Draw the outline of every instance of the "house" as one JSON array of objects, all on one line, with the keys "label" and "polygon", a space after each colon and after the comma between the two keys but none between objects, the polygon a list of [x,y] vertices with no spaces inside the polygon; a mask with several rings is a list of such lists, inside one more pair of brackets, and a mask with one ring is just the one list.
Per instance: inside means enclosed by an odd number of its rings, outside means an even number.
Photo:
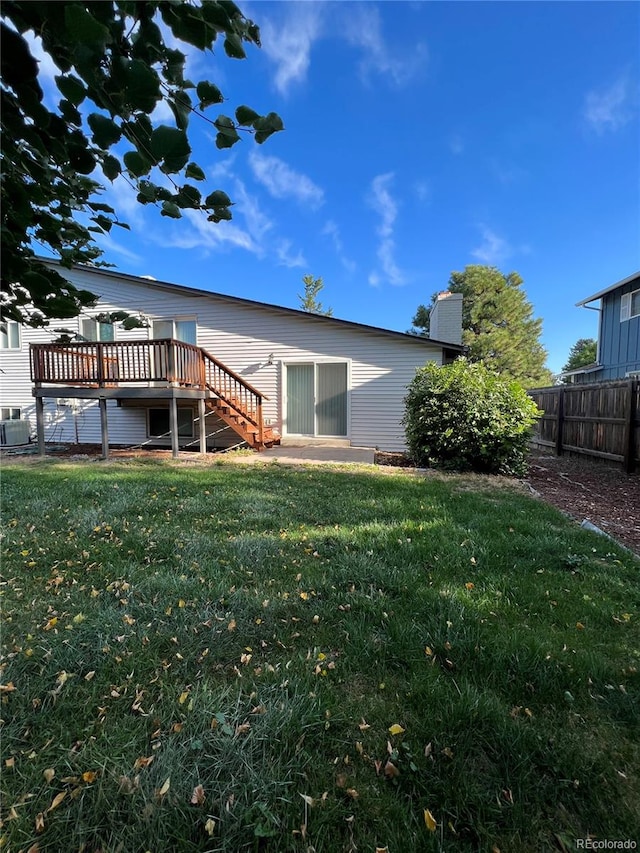
[{"label": "house", "polygon": [[[561,374],[573,383],[586,383],[640,376],[640,271],[632,275],[612,285],[577,303],[577,307],[583,307],[599,312],[598,342],[596,363]],[[594,307],[591,303],[600,301],[600,307]]]},{"label": "house", "polygon": [[[459,330],[456,341],[428,339],[260,302],[83,265],[63,273],[77,286],[100,296],[96,309],[70,321],[56,322],[81,336],[78,342],[56,345],[52,329],[34,329],[8,321],[0,334],[1,419],[29,419],[43,453],[46,442],[102,443],[105,456],[109,445],[172,447],[175,456],[179,449],[213,450],[245,443],[259,450],[276,443],[340,443],[394,450],[404,449],[403,398],[416,369],[429,360],[445,364],[461,353]],[[126,331],[103,316],[119,310],[142,317],[146,327]],[[454,299],[442,300],[440,329],[451,328],[446,312],[454,312],[460,326],[462,305]]]}]

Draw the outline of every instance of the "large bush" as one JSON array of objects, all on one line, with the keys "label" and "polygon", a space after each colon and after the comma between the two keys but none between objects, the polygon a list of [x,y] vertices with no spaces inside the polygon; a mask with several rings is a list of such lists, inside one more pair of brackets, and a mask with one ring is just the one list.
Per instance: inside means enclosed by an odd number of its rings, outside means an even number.
[{"label": "large bush", "polygon": [[408,387],[404,424],[410,454],[415,463],[423,467],[438,466],[453,470],[522,475],[526,469],[526,457],[530,428],[540,414],[535,404],[518,383],[503,380],[481,363],[471,363],[462,358],[442,368],[431,363],[420,369]]}]

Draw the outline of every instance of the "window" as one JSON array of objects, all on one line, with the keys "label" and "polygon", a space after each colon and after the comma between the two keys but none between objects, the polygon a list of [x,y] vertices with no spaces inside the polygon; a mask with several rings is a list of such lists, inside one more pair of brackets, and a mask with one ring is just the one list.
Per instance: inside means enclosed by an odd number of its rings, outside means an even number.
[{"label": "window", "polygon": [[[148,434],[150,438],[170,437],[170,411],[168,407],[161,409],[148,409]],[[194,414],[192,408],[178,408],[178,436],[185,438],[193,438],[193,420]]]},{"label": "window", "polygon": [[15,350],[20,349],[21,345],[20,338],[20,324],[16,321],[8,320],[0,322],[0,349],[6,350],[4,349]]},{"label": "window", "polygon": [[170,338],[190,344],[197,345],[197,325],[195,319],[186,318],[184,319],[168,319],[154,320],[152,324],[152,339],[163,339]]},{"label": "window", "polygon": [[115,340],[115,331],[113,323],[98,322],[93,318],[80,318],[80,334],[84,339],[89,341],[110,342]]},{"label": "window", "polygon": [[0,420],[21,420],[21,409],[18,407],[2,407],[0,410]]},{"label": "window", "polygon": [[622,295],[621,300],[620,318],[621,322],[629,320],[640,315],[640,289],[635,291],[628,293]]}]

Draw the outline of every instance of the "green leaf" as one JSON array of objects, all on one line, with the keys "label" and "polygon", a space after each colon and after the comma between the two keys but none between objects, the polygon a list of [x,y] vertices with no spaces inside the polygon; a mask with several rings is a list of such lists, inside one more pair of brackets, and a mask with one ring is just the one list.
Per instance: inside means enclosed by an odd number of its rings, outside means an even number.
[{"label": "green leaf", "polygon": [[194,180],[205,180],[205,172],[194,162],[190,162],[186,168],[185,177]]},{"label": "green leaf", "polygon": [[195,209],[201,207],[201,195],[198,189],[189,185],[185,185],[180,189],[175,198],[175,200],[179,207],[184,208],[191,208]]},{"label": "green leaf", "polygon": [[164,201],[162,205],[161,215],[172,218],[177,219],[181,218],[180,208],[174,202],[168,201]]},{"label": "green leaf", "polygon": [[146,113],[151,113],[162,96],[160,89],[160,82],[156,73],[144,62],[138,59],[133,59],[127,65],[124,76],[125,82],[125,93],[129,106],[135,110],[140,110]]},{"label": "green leaf", "polygon": [[121,173],[121,165],[118,159],[111,155],[106,155],[102,161],[102,168],[103,172],[108,179],[112,181]]},{"label": "green leaf", "polygon": [[121,129],[111,118],[97,113],[93,113],[88,116],[87,122],[92,131],[92,138],[95,144],[101,148],[108,148],[119,141],[121,137]]},{"label": "green leaf", "polygon": [[260,118],[260,115],[252,109],[245,105],[240,105],[235,112],[237,123],[244,126],[252,126],[255,120]]},{"label": "green leaf", "polygon": [[272,112],[255,120],[253,124],[255,131],[255,141],[260,145],[274,133],[284,130],[284,126],[282,120],[278,114]]},{"label": "green leaf", "polygon": [[197,95],[200,101],[199,108],[203,109],[213,104],[222,103],[224,99],[222,93],[216,85],[207,81],[200,81],[197,85],[196,89]]},{"label": "green leaf", "polygon": [[242,59],[246,58],[246,54],[243,47],[241,38],[235,33],[228,33],[224,42],[224,48],[227,55],[231,58]]},{"label": "green leaf", "polygon": [[141,177],[149,172],[152,164],[137,151],[129,151],[123,156],[124,163],[128,171],[135,177]]},{"label": "green leaf", "polygon": [[102,24],[86,9],[85,4],[66,3],[64,13],[67,36],[72,44],[77,43],[89,48],[96,53],[100,53],[104,51],[106,44],[112,40],[108,28]]},{"label": "green leaf", "polygon": [[186,130],[188,126],[192,110],[192,104],[191,99],[188,93],[181,90],[176,93],[173,98],[168,98],[167,101],[175,117],[177,127],[182,130]]},{"label": "green leaf", "polygon": [[228,206],[232,204],[231,200],[225,192],[220,190],[216,190],[206,197],[204,204],[207,208]]},{"label": "green leaf", "polygon": [[86,97],[87,91],[82,81],[73,75],[56,75],[55,80],[58,88],[62,95],[69,101],[76,106],[80,104]]},{"label": "green leaf", "polygon": [[165,125],[161,125],[152,132],[151,139],[151,151],[156,158],[160,159],[179,158],[190,155],[191,151],[187,136],[184,130],[170,127]]}]

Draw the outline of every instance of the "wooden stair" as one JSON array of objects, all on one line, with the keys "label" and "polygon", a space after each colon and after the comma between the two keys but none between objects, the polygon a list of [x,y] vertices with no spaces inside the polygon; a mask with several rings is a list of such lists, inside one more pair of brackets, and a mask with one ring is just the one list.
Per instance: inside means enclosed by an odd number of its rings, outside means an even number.
[{"label": "wooden stair", "polygon": [[227,401],[218,397],[207,401],[206,405],[209,410],[213,412],[255,450],[261,451],[280,444],[280,436],[275,434],[270,426],[262,425],[262,438],[260,434],[260,427],[249,418],[242,410],[242,406],[236,401],[236,406]]},{"label": "wooden stair", "polygon": [[215,396],[205,402],[207,407],[232,429],[254,450],[261,451],[280,443],[280,438],[271,427],[264,424],[263,413],[263,400],[269,399],[245,380],[205,350],[201,349],[204,373],[204,385]]}]

